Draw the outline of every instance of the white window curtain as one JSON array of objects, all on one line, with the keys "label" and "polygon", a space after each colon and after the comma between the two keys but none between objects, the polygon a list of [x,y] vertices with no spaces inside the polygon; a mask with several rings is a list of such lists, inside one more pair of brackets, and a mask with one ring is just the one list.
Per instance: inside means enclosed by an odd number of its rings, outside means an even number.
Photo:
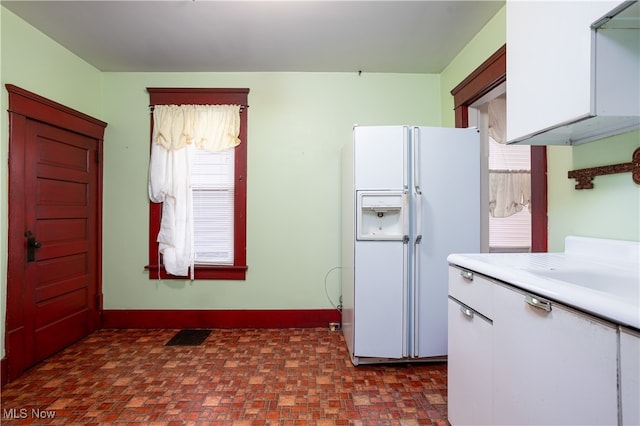
[{"label": "white window curtain", "polygon": [[488,105],[489,126],[488,130],[490,139],[489,144],[489,208],[492,218],[503,218],[511,216],[523,210],[530,202],[531,192],[530,161],[529,146],[506,146],[506,96],[502,95],[490,101]]},{"label": "white window curtain", "polygon": [[530,204],[531,192],[531,182],[530,171],[526,170],[517,171],[507,170],[489,170],[489,208],[491,216],[495,218],[505,218],[520,212],[524,207]]},{"label": "white window curtain", "polygon": [[502,144],[506,144],[506,97],[503,95],[490,101],[488,105],[489,126],[488,131],[491,138],[498,143]]},{"label": "white window curtain", "polygon": [[188,276],[190,270],[190,278],[194,279],[194,261],[193,198],[192,194],[191,173],[193,162],[193,149],[199,149],[211,152],[218,152],[230,149],[239,144],[240,112],[240,105],[155,105],[153,113],[154,122],[149,173],[149,197],[152,202],[163,203],[160,230],[158,235],[159,251],[163,256],[164,266],[168,273],[178,276]]}]

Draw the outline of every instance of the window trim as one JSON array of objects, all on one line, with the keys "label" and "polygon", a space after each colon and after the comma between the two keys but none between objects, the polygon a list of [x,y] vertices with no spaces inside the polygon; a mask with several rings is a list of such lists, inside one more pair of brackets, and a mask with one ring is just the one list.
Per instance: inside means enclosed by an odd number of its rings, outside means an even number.
[{"label": "window trim", "polygon": [[[245,280],[248,267],[246,260],[246,230],[247,144],[248,88],[146,88],[149,94],[151,111],[150,118],[150,144],[153,130],[153,106],[158,105],[200,105],[233,104],[242,106],[239,138],[241,142],[235,149],[234,242],[234,264],[217,266],[209,265],[196,265],[194,273],[194,279],[217,280]],[[167,273],[162,265],[158,264],[159,255],[158,250],[158,244],[156,240],[160,228],[161,210],[161,203],[154,203],[149,201],[149,264],[145,267],[149,272],[149,279],[165,278],[170,279],[189,279],[185,277],[178,277]]]}]

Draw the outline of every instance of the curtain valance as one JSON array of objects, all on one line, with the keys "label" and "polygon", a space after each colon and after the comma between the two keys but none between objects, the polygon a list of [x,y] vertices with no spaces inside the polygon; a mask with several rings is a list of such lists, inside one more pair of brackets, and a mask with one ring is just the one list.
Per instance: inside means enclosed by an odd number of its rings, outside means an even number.
[{"label": "curtain valance", "polygon": [[176,150],[181,149],[193,143],[200,149],[213,152],[223,151],[237,146],[240,142],[239,136],[240,126],[240,105],[155,105],[153,112],[154,121],[153,138],[154,142],[168,150]]}]

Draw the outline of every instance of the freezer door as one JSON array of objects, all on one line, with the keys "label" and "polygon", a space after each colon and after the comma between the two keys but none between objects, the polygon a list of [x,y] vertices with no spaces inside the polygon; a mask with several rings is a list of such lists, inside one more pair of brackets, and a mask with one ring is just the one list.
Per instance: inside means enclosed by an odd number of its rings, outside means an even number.
[{"label": "freezer door", "polygon": [[409,349],[411,356],[422,358],[447,355],[447,322],[448,266],[446,258],[450,253],[465,253],[480,252],[480,143],[478,129],[467,129],[416,127],[412,129],[410,155],[410,191],[412,195],[411,214],[411,240],[409,246],[411,265],[411,281],[409,287],[410,334]]},{"label": "freezer door", "polygon": [[407,355],[406,343],[407,339],[405,310],[406,312],[407,262],[407,245],[401,241],[357,241],[355,253],[354,316],[354,356],[397,359]]},{"label": "freezer door", "polygon": [[409,128],[405,126],[355,126],[354,131],[354,181],[356,190],[404,190],[407,186],[407,143]]}]

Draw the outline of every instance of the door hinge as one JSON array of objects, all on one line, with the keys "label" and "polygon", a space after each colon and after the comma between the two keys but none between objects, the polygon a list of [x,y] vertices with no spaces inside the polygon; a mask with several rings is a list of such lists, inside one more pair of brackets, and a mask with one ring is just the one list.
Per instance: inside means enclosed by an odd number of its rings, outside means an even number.
[{"label": "door hinge", "polygon": [[97,147],[95,155],[95,161],[96,163],[100,163],[100,151]]},{"label": "door hinge", "polygon": [[95,300],[96,306],[95,306],[97,310],[101,310],[102,306],[103,297],[102,293],[97,293],[96,296]]}]

